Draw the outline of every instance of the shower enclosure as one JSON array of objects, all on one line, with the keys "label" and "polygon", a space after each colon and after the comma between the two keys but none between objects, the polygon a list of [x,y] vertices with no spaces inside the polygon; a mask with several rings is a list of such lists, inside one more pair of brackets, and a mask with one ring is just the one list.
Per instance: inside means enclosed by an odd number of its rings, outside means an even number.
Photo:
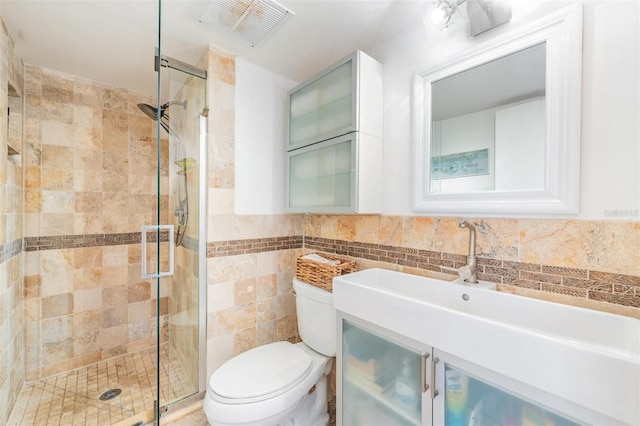
[{"label": "shower enclosure", "polygon": [[156,401],[154,407],[154,421],[158,422],[162,413],[184,400],[205,390],[206,304],[206,193],[207,171],[206,139],[207,135],[206,122],[208,111],[206,86],[207,71],[163,54],[162,4],[159,0],[159,28],[155,62],[158,79],[157,105],[138,104],[138,108],[156,123],[157,135],[157,188],[158,208],[155,222],[142,226],[142,277],[153,278],[159,299],[167,302],[157,306],[157,350]]},{"label": "shower enclosure", "polygon": [[[152,96],[36,66],[26,65],[25,89],[32,94],[25,101],[25,133],[29,133],[29,149],[24,149],[23,161],[25,168],[43,178],[25,197],[29,219],[25,225],[24,251],[25,275],[25,379],[9,417],[8,425],[133,425],[157,423],[164,412],[199,397],[205,389],[206,249],[206,142],[207,88],[206,71],[164,55],[161,21],[156,46],[149,46],[149,73],[153,79],[153,61],[156,57],[157,95]],[[149,13],[160,15],[162,3],[149,4]],[[45,110],[46,105],[55,105],[55,109]]]}]

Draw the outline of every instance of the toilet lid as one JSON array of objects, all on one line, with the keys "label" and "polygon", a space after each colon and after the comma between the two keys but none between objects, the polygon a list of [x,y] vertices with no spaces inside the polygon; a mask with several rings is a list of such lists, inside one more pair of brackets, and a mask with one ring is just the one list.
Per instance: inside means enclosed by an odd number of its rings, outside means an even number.
[{"label": "toilet lid", "polygon": [[229,360],[214,372],[209,381],[209,385],[212,391],[225,398],[239,399],[254,398],[270,394],[278,391],[304,379],[309,373],[312,361],[309,355],[301,349],[291,343],[284,341],[269,344],[252,349]]}]

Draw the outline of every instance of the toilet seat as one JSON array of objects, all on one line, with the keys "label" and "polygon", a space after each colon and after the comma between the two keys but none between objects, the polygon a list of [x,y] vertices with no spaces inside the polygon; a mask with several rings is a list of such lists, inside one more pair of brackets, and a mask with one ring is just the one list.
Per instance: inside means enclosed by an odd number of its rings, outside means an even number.
[{"label": "toilet seat", "polygon": [[289,342],[283,341],[265,345],[252,349],[237,356],[226,362],[211,375],[208,385],[213,394],[227,403],[240,404],[259,401],[275,397],[298,385],[310,374],[312,367],[312,360],[308,353]]}]

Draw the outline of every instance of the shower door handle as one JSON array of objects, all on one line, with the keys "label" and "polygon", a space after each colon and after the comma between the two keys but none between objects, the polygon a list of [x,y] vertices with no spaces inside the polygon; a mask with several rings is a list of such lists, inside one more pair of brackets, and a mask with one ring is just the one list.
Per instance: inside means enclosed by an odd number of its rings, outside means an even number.
[{"label": "shower door handle", "polygon": [[[174,255],[174,225],[147,225],[142,227],[141,239],[142,251],[141,255],[142,273],[142,278],[156,278],[164,276],[169,276],[173,275]],[[153,273],[154,272],[149,273],[147,270],[147,232],[150,230],[157,231],[158,242],[160,239],[160,234],[162,229],[167,229],[169,232],[169,270],[164,272],[160,271],[160,265],[158,261],[157,272]]]}]

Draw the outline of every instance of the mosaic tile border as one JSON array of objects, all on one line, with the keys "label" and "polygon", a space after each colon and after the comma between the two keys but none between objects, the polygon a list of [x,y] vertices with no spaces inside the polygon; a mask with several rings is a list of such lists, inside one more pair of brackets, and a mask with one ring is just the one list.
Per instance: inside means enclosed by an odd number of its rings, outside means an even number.
[{"label": "mosaic tile border", "polygon": [[[478,277],[482,280],[508,285],[621,305],[640,308],[640,277],[574,268],[559,267],[478,257]],[[440,252],[368,243],[310,237],[304,237],[304,248],[346,256],[384,262],[442,273],[452,273],[441,268],[441,266],[457,268],[466,264],[466,256]]]},{"label": "mosaic tile border", "polygon": [[[592,270],[559,267],[478,257],[478,277],[482,280],[518,287],[559,294],[631,307],[640,308],[640,277]],[[311,237],[295,236],[278,237],[212,242],[207,244],[207,258],[239,255],[302,248],[400,265],[442,273],[451,273],[440,267],[460,267],[466,263],[466,257],[462,255],[394,246]],[[19,240],[0,246],[0,263],[5,261],[18,254],[22,250],[29,251],[131,244],[140,243],[141,233],[134,233],[78,235],[24,238],[24,244]],[[197,239],[186,237],[182,245],[190,249],[197,248]],[[168,241],[168,234],[162,232],[161,241]],[[149,233],[148,241],[155,241],[155,236]]]},{"label": "mosaic tile border", "polygon": [[[141,232],[135,232],[133,233],[95,234],[33,237],[28,237],[24,238],[24,251],[29,251],[48,250],[70,248],[80,248],[102,246],[120,245],[137,244],[141,242]],[[155,233],[147,233],[147,242],[155,242],[156,238]],[[165,242],[169,240],[167,232],[161,231],[161,242]]]},{"label": "mosaic tile border", "polygon": [[240,240],[232,240],[207,243],[207,257],[223,257],[237,255],[283,250],[301,248],[303,247],[303,236],[289,236],[285,237],[278,237]]},{"label": "mosaic tile border", "polygon": [[[101,234],[30,237],[12,242],[13,257],[23,251],[50,250],[68,248],[81,248],[114,245],[123,245],[141,243],[141,232],[133,233]],[[239,240],[232,240],[207,243],[207,257],[219,257],[299,248],[303,247],[303,236],[288,236],[286,237],[279,237]],[[198,239],[186,235],[180,245],[190,250],[196,251],[198,247]],[[168,232],[161,231],[161,242],[168,242]],[[150,232],[147,236],[148,243],[156,241],[155,235]],[[0,257],[6,252],[7,244],[0,246]]]},{"label": "mosaic tile border", "polygon": [[17,255],[22,251],[22,239],[17,239],[12,241],[5,244],[0,244],[0,263],[6,262]]}]

